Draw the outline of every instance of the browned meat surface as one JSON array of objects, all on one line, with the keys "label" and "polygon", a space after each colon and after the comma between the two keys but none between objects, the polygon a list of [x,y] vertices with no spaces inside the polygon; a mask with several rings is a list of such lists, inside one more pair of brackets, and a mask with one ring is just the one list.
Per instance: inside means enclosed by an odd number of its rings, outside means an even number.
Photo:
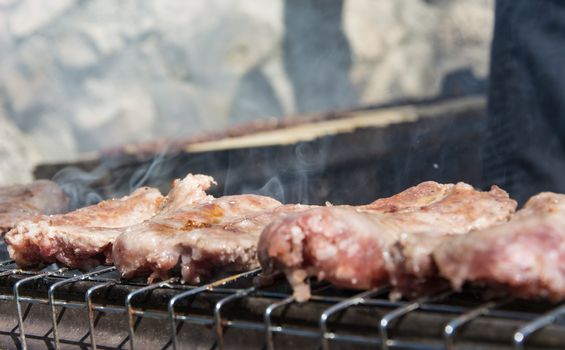
[{"label": "browned meat surface", "polygon": [[407,239],[413,235],[425,235],[435,240],[445,235],[460,234],[508,220],[514,211],[516,204],[505,192],[494,186],[489,192],[476,191],[471,186],[462,183],[444,185],[433,182],[425,182],[393,197],[378,200],[367,206],[318,208],[284,217],[274,222],[263,231],[259,243],[259,260],[267,273],[277,270],[283,271],[292,285],[298,300],[306,300],[309,296],[309,289],[305,282],[306,277],[313,276],[326,280],[339,287],[362,289],[377,287],[389,282],[393,284],[399,293],[404,292],[406,277],[423,277],[433,274],[434,268],[430,258],[431,250],[425,246],[418,247],[411,244]]},{"label": "browned meat surface", "polygon": [[30,266],[58,261],[68,266],[86,269],[104,263],[111,263],[111,246],[116,237],[122,232],[121,228],[132,226],[153,217],[164,205],[174,203],[174,205],[189,204],[209,198],[204,191],[214,182],[212,178],[201,175],[188,175],[185,179],[176,181],[169,197],[163,197],[157,189],[144,187],[137,190],[130,195],[119,199],[109,200],[62,215],[40,216],[19,223],[5,237],[10,255],[20,266]]},{"label": "browned meat surface", "polygon": [[52,181],[44,180],[37,180],[30,184],[20,185],[4,186],[0,187],[0,234],[4,233],[14,227],[16,223],[40,214],[57,214],[68,210],[68,199],[58,185]]},{"label": "browned meat surface", "polygon": [[427,181],[409,188],[391,197],[378,199],[368,205],[361,207],[365,210],[375,211],[388,213],[400,211],[413,210],[427,206],[442,200],[453,190],[454,186],[453,184],[442,184],[432,181]]},{"label": "browned meat surface", "polygon": [[565,194],[541,193],[531,198],[519,212],[507,223],[446,240],[434,250],[433,256],[442,276],[448,279],[454,288],[458,289],[466,282],[478,283],[503,288],[517,296],[533,298],[547,297],[556,301],[565,299]]},{"label": "browned meat surface", "polygon": [[273,218],[293,211],[300,210],[301,206],[282,206],[280,202],[268,197],[253,195],[237,195],[206,200],[194,205],[179,207],[169,210],[165,209],[151,220],[129,228],[117,238],[113,250],[114,262],[124,277],[129,277],[141,274],[151,273],[150,280],[157,278],[166,278],[171,270],[180,264],[183,282],[198,283],[202,276],[206,277],[218,271],[245,271],[259,266],[256,255],[258,238],[262,230]]},{"label": "browned meat surface", "polygon": [[506,192],[495,186],[488,192],[476,191],[472,186],[462,183],[458,183],[440,200],[417,210],[393,213],[391,219],[397,222],[401,232],[397,241],[390,249],[390,253],[393,263],[389,266],[390,282],[394,288],[392,298],[403,296],[411,298],[432,292],[447,286],[446,282],[438,276],[437,269],[432,258],[433,249],[444,240],[453,235],[459,235],[506,222],[513,216],[517,203],[509,197]]}]

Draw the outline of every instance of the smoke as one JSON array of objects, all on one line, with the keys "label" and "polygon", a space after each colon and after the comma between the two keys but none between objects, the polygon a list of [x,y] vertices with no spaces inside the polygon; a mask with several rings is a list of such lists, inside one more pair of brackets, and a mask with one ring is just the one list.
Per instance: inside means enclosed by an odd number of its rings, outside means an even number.
[{"label": "smoke", "polygon": [[310,204],[310,183],[312,178],[319,174],[324,172],[326,153],[325,146],[317,143],[315,147],[310,143],[302,142],[296,145],[295,150],[296,163],[295,164],[295,189],[300,203]]},{"label": "smoke", "polygon": [[174,171],[179,164],[174,159],[175,153],[169,153],[170,145],[166,145],[161,151],[148,161],[131,164],[117,158],[102,159],[100,165],[89,171],[73,166],[68,166],[60,170],[51,179],[59,185],[69,198],[69,206],[71,210],[95,204],[109,197],[118,197],[127,195],[142,186],[158,187],[164,192],[168,191]]},{"label": "smoke", "polygon": [[284,186],[279,176],[275,176],[267,181],[264,186],[258,189],[252,190],[254,189],[245,188],[242,193],[254,194],[266,196],[273,198],[285,204],[285,191]]},{"label": "smoke", "polygon": [[[294,186],[295,196],[299,203],[308,204],[323,204],[319,202],[321,198],[327,196],[327,189],[320,186],[328,172],[328,158],[330,154],[330,149],[332,137],[323,137],[314,142],[301,142],[296,145],[294,151],[295,161],[293,165],[294,179]],[[315,193],[315,200],[312,196],[312,193]]]},{"label": "smoke", "polygon": [[134,171],[129,182],[129,192],[132,192],[136,189],[149,183],[155,181],[149,181],[155,178],[162,178],[161,174],[169,172],[166,168],[171,166],[166,161],[168,157],[165,156],[171,156],[168,152],[170,145],[167,145],[159,154],[154,157],[151,163],[143,165]]},{"label": "smoke", "polygon": [[332,174],[328,167],[328,159],[336,159],[333,137],[329,136],[312,141],[302,142],[292,145],[285,145],[238,150],[220,154],[187,155],[170,146],[161,149],[155,156],[149,159],[135,161],[115,154],[101,159],[102,165],[91,171],[82,170],[76,167],[68,167],[58,172],[53,179],[69,195],[72,209],[94,204],[108,197],[117,197],[129,194],[141,186],[149,186],[158,188],[164,193],[168,192],[172,180],[189,172],[203,172],[214,176],[220,184],[215,195],[254,194],[271,197],[285,203],[323,204],[327,200],[335,201],[335,192],[341,190],[332,186]]},{"label": "smoke", "polygon": [[108,169],[103,167],[98,167],[89,172],[86,171],[74,166],[68,166],[55,174],[52,180],[58,184],[67,195],[69,198],[69,204],[70,210],[72,210],[97,203],[104,199],[101,193],[97,189],[104,178],[108,176]]},{"label": "smoke", "polygon": [[324,137],[314,141],[302,142],[292,145],[284,145],[258,149],[242,151],[236,156],[230,157],[226,177],[227,190],[223,194],[244,194],[248,193],[268,196],[285,203],[323,204],[334,189],[329,186],[328,176],[332,175],[328,170],[328,160],[331,154],[330,146],[332,145],[331,137]]}]

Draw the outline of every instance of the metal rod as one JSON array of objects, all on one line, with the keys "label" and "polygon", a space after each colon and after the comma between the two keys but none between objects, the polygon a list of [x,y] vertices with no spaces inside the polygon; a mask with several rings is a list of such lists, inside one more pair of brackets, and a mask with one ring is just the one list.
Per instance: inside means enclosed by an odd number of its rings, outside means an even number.
[{"label": "metal rod", "polygon": [[[295,300],[294,296],[290,296],[288,297],[269,305],[266,309],[264,313],[264,321],[267,349],[268,350],[274,350],[274,331],[281,332],[283,328],[281,327],[273,327],[272,322],[272,313],[277,309],[286,305],[292,304]],[[316,295],[312,295],[309,300],[312,301],[328,302],[331,300],[329,298]],[[331,287],[331,284],[326,284],[319,287],[312,291],[312,294],[322,291]],[[289,333],[296,332],[294,333],[310,334],[311,332],[305,332],[293,330]]]},{"label": "metal rod", "polygon": [[532,334],[553,323],[562,315],[565,314],[565,305],[561,305],[542,316],[535,319],[521,328],[515,333],[513,338],[515,350],[516,349],[522,350],[525,349],[525,344],[527,340]]},{"label": "metal rod", "polygon": [[[66,268],[55,271],[36,271],[24,270],[10,266],[0,270],[0,277],[17,274],[12,290],[14,295],[0,295],[0,300],[15,300],[18,326],[9,332],[0,331],[4,335],[10,335],[20,348],[28,349],[27,341],[43,340],[48,347],[57,349],[66,344],[72,344],[58,328],[57,318],[61,319],[61,311],[70,308],[84,308],[84,303],[64,298],[67,289],[62,286],[87,279],[90,284],[97,283],[86,290],[85,301],[88,312],[88,325],[90,333],[90,344],[84,339],[76,344],[94,349],[106,348],[103,343],[97,347],[95,332],[96,311],[127,313],[129,338],[123,339],[122,346],[127,347],[128,339],[132,349],[135,344],[135,317],[162,319],[168,318],[171,329],[171,344],[176,350],[181,346],[177,326],[183,322],[213,326],[217,340],[216,347],[223,350],[228,344],[227,331],[232,329],[250,329],[266,331],[266,349],[275,350],[275,334],[283,333],[295,337],[304,337],[321,340],[321,349],[328,350],[333,341],[369,345],[386,349],[406,346],[415,349],[433,348],[395,338],[392,328],[400,327],[399,319],[416,310],[455,316],[443,328],[443,342],[446,350],[455,350],[459,335],[465,326],[481,316],[510,319],[516,322],[529,322],[515,332],[513,340],[516,349],[524,349],[532,335],[543,328],[557,322],[565,315],[565,304],[557,307],[540,317],[533,319],[534,312],[502,309],[498,307],[513,299],[495,300],[470,308],[464,303],[434,302],[452,292],[433,297],[420,299],[413,302],[391,302],[374,296],[386,290],[371,290],[346,298],[339,294],[327,293],[312,296],[310,302],[326,305],[318,321],[318,328],[295,324],[280,323],[287,311],[280,310],[296,301],[284,291],[260,290],[249,286],[248,282],[226,285],[259,272],[256,270],[232,276],[198,287],[185,286],[181,288],[170,284],[173,279],[149,285],[140,285],[136,281],[124,284],[128,288],[138,288],[126,296],[125,306],[99,300],[96,296],[103,289],[115,284],[122,284],[122,281],[95,276],[113,271],[116,267],[107,267],[68,278],[63,272]],[[334,322],[339,322],[338,314],[357,304],[392,311],[381,318],[379,325],[380,338],[376,336],[339,334],[338,328],[332,329]],[[264,323],[258,321],[240,321],[238,315],[234,316],[227,312],[228,305],[251,294],[255,297],[271,299],[271,303],[263,313]],[[33,322],[28,315],[30,303],[50,305],[53,336],[48,332],[42,335],[26,334],[25,328],[27,320],[28,331],[33,333],[30,327]],[[186,301],[178,305],[182,300],[211,290],[222,297],[214,296],[207,300],[218,300],[214,305],[212,319],[208,316],[191,315],[192,304],[185,312]],[[167,310],[144,310],[141,295],[159,287],[175,288]],[[46,296],[38,295],[30,290],[37,284],[30,281],[44,279],[49,288]],[[141,346],[139,329],[137,329],[137,347]]]},{"label": "metal rod", "polygon": [[50,286],[48,293],[48,297],[49,303],[51,310],[51,314],[55,347],[55,349],[59,349],[60,344],[58,332],[57,316],[56,305],[61,304],[56,302],[54,298],[54,294],[57,288],[63,285],[87,279],[89,277],[105,273],[110,272],[116,269],[115,267],[109,267],[97,271],[93,271],[88,273],[79,275],[57,282]]},{"label": "metal rod", "polygon": [[52,272],[51,271],[45,272],[22,279],[16,282],[13,287],[13,292],[16,305],[16,310],[18,318],[18,324],[20,332],[20,337],[22,344],[22,349],[27,350],[27,346],[23,315],[21,304],[20,294],[19,289],[22,285],[30,281],[43,278],[52,275],[63,272],[67,270],[67,268],[62,268]]},{"label": "metal rod", "polygon": [[179,300],[193,296],[202,292],[213,290],[214,288],[234,282],[242,278],[254,275],[262,270],[259,268],[254,270],[230,276],[205,285],[191,289],[176,295],[169,300],[168,307],[168,312],[170,327],[171,337],[171,341],[174,350],[178,349],[178,343],[176,331],[176,324],[175,305]]},{"label": "metal rod", "polygon": [[417,309],[421,306],[421,302],[413,302],[402,307],[398,308],[387,314],[380,320],[379,325],[379,330],[381,341],[381,350],[388,350],[389,341],[388,336],[388,327],[391,323],[393,321]]},{"label": "metal rod", "polygon": [[327,322],[332,315],[342,310],[344,310],[352,306],[357,305],[364,303],[367,298],[370,298],[378,294],[383,293],[383,289],[375,289],[366,291],[336,304],[325,310],[321,315],[319,321],[319,326],[321,334],[321,338],[322,350],[329,350],[329,339],[333,339],[334,335],[328,332]]},{"label": "metal rod", "polygon": [[271,317],[273,312],[277,309],[286,305],[293,303],[296,299],[292,296],[289,297],[282,300],[269,305],[266,309],[264,313],[264,319],[266,335],[267,350],[274,350],[273,328],[272,323]]},{"label": "metal rod", "polygon": [[224,306],[228,303],[233,301],[245,297],[256,290],[255,286],[244,290],[240,290],[234,294],[222,299],[215,304],[214,310],[215,328],[218,342],[218,346],[220,350],[224,350],[224,340],[223,333],[224,335],[223,326],[223,322],[221,314],[221,310],[223,306]]},{"label": "metal rod", "polygon": [[134,313],[135,311],[132,307],[132,302],[133,298],[137,296],[145,293],[155,289],[166,287],[170,287],[170,283],[178,282],[178,278],[172,278],[167,280],[159,282],[143,287],[132,292],[128,294],[125,300],[125,305],[128,317],[128,328],[130,348],[132,350],[134,350],[134,337],[135,333],[134,326]]},{"label": "metal rod", "polygon": [[421,308],[424,303],[430,302],[435,300],[444,298],[453,292],[445,292],[447,293],[440,294],[434,297],[424,297],[400,307],[390,312],[382,317],[379,323],[379,332],[381,339],[381,350],[388,350],[392,340],[389,340],[388,335],[389,326],[396,320],[401,318],[409,313]]},{"label": "metal rod", "polygon": [[8,276],[14,274],[18,273],[23,272],[23,270],[16,268],[17,269],[13,269],[0,272],[0,277]]},{"label": "metal rod", "polygon": [[94,323],[95,321],[95,317],[94,312],[95,312],[92,301],[92,294],[99,289],[106,288],[116,283],[116,281],[109,281],[102,284],[96,285],[88,289],[85,294],[85,301],[87,306],[88,314],[89,328],[90,332],[91,346],[93,350],[96,350],[97,348],[95,336],[95,327]]},{"label": "metal rod", "polygon": [[511,298],[500,301],[494,301],[488,302],[477,307],[455,318],[448,323],[444,328],[443,334],[444,340],[444,345],[447,350],[456,350],[455,337],[458,331],[464,326],[470,322],[480,317],[488,314],[493,309],[501,306],[508,303],[514,299]]},{"label": "metal rod", "polygon": [[0,266],[3,266],[8,265],[14,263],[14,260],[10,259],[6,260],[0,261]]}]

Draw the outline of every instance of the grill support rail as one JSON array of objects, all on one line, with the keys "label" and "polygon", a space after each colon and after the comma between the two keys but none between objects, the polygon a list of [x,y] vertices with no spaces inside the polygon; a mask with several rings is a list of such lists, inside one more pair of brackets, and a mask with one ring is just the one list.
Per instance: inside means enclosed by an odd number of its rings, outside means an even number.
[{"label": "grill support rail", "polygon": [[[126,295],[122,306],[109,303],[97,303],[92,299],[101,292],[123,284],[116,275],[116,267],[103,267],[87,273],[75,273],[69,276],[67,268],[46,269],[39,271],[28,271],[17,268],[11,260],[0,261],[0,278],[17,278],[9,292],[0,292],[0,302],[15,301],[18,327],[2,334],[10,334],[17,348],[28,350],[27,338],[42,339],[53,348],[58,349],[73,342],[64,340],[65,335],[58,328],[65,309],[70,308],[80,308],[88,312],[89,347],[97,350],[96,323],[96,312],[123,314],[127,316],[127,338],[125,342],[132,349],[136,349],[136,320],[146,318],[162,320],[171,336],[166,348],[180,349],[178,331],[182,322],[211,326],[217,347],[223,350],[226,345],[225,334],[226,329],[243,329],[261,332],[265,335],[264,341],[268,350],[275,350],[275,334],[318,340],[322,350],[329,350],[333,342],[364,345],[384,350],[404,348],[413,349],[458,349],[459,334],[471,323],[482,318],[493,318],[518,322],[513,338],[507,341],[516,349],[526,349],[527,342],[536,333],[559,322],[560,318],[565,315],[565,305],[554,306],[543,313],[529,313],[503,309],[516,300],[507,298],[484,302],[472,307],[458,305],[444,304],[445,300],[456,293],[452,291],[410,302],[393,302],[386,299],[387,287],[365,291],[344,297],[328,290],[333,288],[326,284],[313,289],[312,302],[324,305],[315,327],[291,324],[278,315],[285,309],[298,304],[288,290],[272,292],[252,285],[243,288],[235,287],[238,283],[252,279],[259,273],[260,269],[233,275],[199,286],[180,285],[178,277],[147,285],[132,285],[133,290]],[[450,316],[442,331],[443,341],[435,344],[421,344],[396,338],[392,333],[405,317],[417,312]],[[378,322],[370,334],[346,334],[334,329],[332,322],[339,324],[338,317],[359,307],[379,309]],[[25,324],[27,309],[24,313],[24,303],[45,305],[50,307],[52,330],[45,335],[27,334]],[[262,321],[240,320],[224,312],[227,306],[253,297],[269,300],[263,312]],[[207,293],[220,293],[220,298],[214,303],[210,316],[192,315],[178,310],[180,303]],[[156,290],[168,290],[172,295],[166,303],[166,309],[148,310],[140,300]],[[68,300],[68,292],[63,289],[80,282],[88,282],[92,284],[84,291],[82,300]],[[25,287],[39,281],[48,285],[47,298],[30,293]],[[275,316],[285,322],[275,321]]]}]

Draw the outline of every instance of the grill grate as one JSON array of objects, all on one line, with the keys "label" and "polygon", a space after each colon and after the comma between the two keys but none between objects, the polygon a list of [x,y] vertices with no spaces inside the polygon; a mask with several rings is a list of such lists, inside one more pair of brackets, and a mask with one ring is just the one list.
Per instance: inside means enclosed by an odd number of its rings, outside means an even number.
[{"label": "grill grate", "polygon": [[[359,292],[339,290],[327,284],[312,281],[313,297],[308,303],[297,304],[292,297],[288,285],[281,281],[276,286],[254,287],[252,281],[260,269],[228,276],[200,286],[181,285],[177,278],[147,285],[138,280],[120,281],[115,267],[100,267],[86,274],[53,265],[39,271],[29,271],[17,268],[11,260],[0,261],[0,303],[9,303],[12,314],[3,316],[14,319],[17,315],[17,326],[10,329],[0,329],[0,335],[10,341],[7,346],[25,349],[38,347],[55,348],[111,349],[116,348],[149,348],[139,324],[143,320],[155,320],[159,332],[167,338],[162,348],[177,349],[186,348],[192,340],[182,335],[183,325],[205,326],[216,349],[233,348],[233,342],[226,336],[240,331],[253,332],[267,349],[285,348],[304,340],[309,344],[323,349],[368,347],[384,349],[418,349],[511,348],[519,349],[558,348],[565,346],[565,305],[553,305],[542,302],[528,302],[507,297],[496,297],[485,300],[477,290],[451,291],[410,302],[388,300],[388,288]],[[127,317],[127,334],[120,343],[113,346],[102,344],[97,323],[102,316],[112,319],[113,315]],[[66,311],[72,309],[81,310],[86,326],[81,338],[69,337],[68,328],[62,326]],[[50,330],[39,334],[32,325],[34,319],[30,315],[30,308],[43,306],[49,308]],[[292,340],[279,342],[280,337]]]}]

